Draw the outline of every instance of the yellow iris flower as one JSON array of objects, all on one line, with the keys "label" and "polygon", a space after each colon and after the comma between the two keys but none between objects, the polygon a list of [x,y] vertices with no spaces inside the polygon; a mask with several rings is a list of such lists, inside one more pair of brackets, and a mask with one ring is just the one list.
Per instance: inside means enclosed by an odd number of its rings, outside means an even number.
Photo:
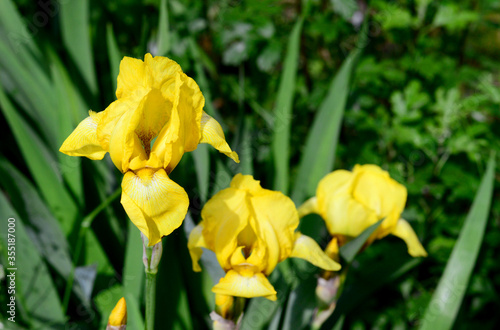
[{"label": "yellow iris flower", "polygon": [[94,160],[102,159],[108,151],[115,166],[123,173],[121,202],[131,220],[148,239],[150,246],[159,242],[162,236],[167,235],[180,226],[186,214],[189,202],[187,195],[183,188],[167,177],[178,163],[184,153],[195,150],[199,143],[208,143],[237,162],[239,157],[227,144],[220,124],[203,111],[205,100],[196,82],[185,74],[176,62],[164,57],[156,57],[146,54],[144,61],[128,57],[124,57],[120,64],[120,71],[117,81],[116,100],[100,113],[89,111],[89,117],[85,118],[64,142],[59,151],[71,156],[84,156]]},{"label": "yellow iris flower", "polygon": [[299,223],[298,213],[292,200],[280,192],[263,189],[258,181],[254,180],[252,176],[237,174],[231,182],[230,187],[219,192],[207,202],[201,213],[202,221],[193,230],[190,235],[188,245],[195,271],[202,271],[198,263],[202,253],[202,247],[213,251],[226,274],[211,290],[218,295],[233,296],[249,298],[262,296],[272,300],[276,300],[276,291],[267,279],[278,263],[289,257],[296,257],[304,259],[321,268],[328,270],[338,270],[341,266],[328,257],[314,240],[295,231]]},{"label": "yellow iris flower", "polygon": [[317,213],[325,220],[328,231],[341,242],[354,238],[381,219],[386,218],[368,240],[367,244],[391,234],[403,239],[407,245],[409,254],[415,257],[428,255],[427,254],[409,223],[400,217],[406,203],[407,195],[406,187],[393,180],[386,171],[375,165],[356,165],[352,172],[345,170],[337,170],[325,176],[320,182],[317,188],[316,196],[305,202],[298,210],[300,218],[310,213]]}]

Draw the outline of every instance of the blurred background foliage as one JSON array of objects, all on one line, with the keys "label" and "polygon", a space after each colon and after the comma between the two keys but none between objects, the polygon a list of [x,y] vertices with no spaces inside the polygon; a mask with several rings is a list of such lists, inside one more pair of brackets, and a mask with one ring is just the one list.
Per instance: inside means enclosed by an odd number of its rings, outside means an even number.
[{"label": "blurred background foliage", "polygon": [[[158,280],[157,329],[208,328],[214,303],[211,287],[222,271],[210,255],[203,260],[205,270],[200,274],[192,272],[185,238],[198,218],[204,202],[217,191],[228,186],[233,173],[253,174],[267,188],[288,192],[298,205],[313,193],[318,180],[331,169],[349,169],[358,163],[377,163],[408,188],[409,195],[404,217],[409,220],[429,253],[426,259],[411,260],[402,241],[389,237],[372,245],[352,263],[342,302],[342,321],[347,329],[409,328],[420,325],[478,188],[491,151],[500,149],[500,88],[498,55],[500,51],[500,4],[495,0],[443,1],[352,1],[329,0],[296,1],[126,0],[122,1],[4,0],[0,3],[0,89],[1,123],[0,171],[2,234],[9,216],[17,219],[18,310],[16,328],[42,328],[91,329],[103,327],[114,304],[124,295],[128,301],[130,330],[142,328],[143,288],[142,248],[138,230],[128,220],[118,200],[121,176],[107,157],[102,163],[60,155],[57,148],[89,110],[102,111],[113,99],[121,56],[143,57],[146,52],[169,56],[197,81],[207,100],[205,109],[222,124],[230,145],[239,153],[242,161],[237,166],[202,145],[184,158],[171,176],[188,191],[192,204],[185,224],[164,240],[164,253]],[[454,324],[456,328],[497,328],[500,324],[500,265],[496,259],[500,252],[500,204],[495,193],[481,249],[468,285]],[[315,271],[298,262],[286,262],[271,277],[280,297],[276,303],[256,298],[247,307],[242,328],[296,329],[307,326],[314,304]],[[326,245],[328,234],[317,216],[309,216],[302,220],[301,230]],[[8,298],[5,278],[6,242],[0,244],[2,259],[0,305],[5,306]],[[7,327],[13,327],[2,310],[0,321]]]}]

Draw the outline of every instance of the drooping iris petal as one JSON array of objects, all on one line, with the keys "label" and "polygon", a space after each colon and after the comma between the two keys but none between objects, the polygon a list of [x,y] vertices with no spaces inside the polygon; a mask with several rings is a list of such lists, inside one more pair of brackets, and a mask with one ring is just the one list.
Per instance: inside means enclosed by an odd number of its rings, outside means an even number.
[{"label": "drooping iris petal", "polygon": [[320,212],[318,205],[318,201],[316,196],[314,196],[309,199],[301,205],[298,209],[299,218],[301,218],[307,215],[312,213],[316,213],[319,214]]},{"label": "drooping iris petal", "polygon": [[149,168],[139,170],[135,173],[130,171],[125,174],[122,183],[122,195],[121,202],[131,220],[149,239],[149,246],[156,244],[160,241],[162,237],[167,235],[180,226],[187,212],[189,202],[188,197],[184,189],[173,181],[169,179],[166,173],[163,169],[154,170]]},{"label": "drooping iris petal", "polygon": [[254,273],[246,274],[241,274],[231,269],[212,289],[212,292],[218,294],[243,297],[247,298],[258,297],[264,297],[274,301],[277,299],[275,290],[266,277],[262,273],[252,274]]},{"label": "drooping iris petal", "polygon": [[98,140],[96,131],[97,127],[101,120],[103,113],[96,113],[92,111],[89,111],[89,116],[83,120],[64,142],[59,151],[71,156],[83,156],[95,160],[99,160],[103,158],[107,151],[103,149]]},{"label": "drooping iris petal", "polygon": [[292,251],[290,257],[294,257],[299,258],[306,260],[316,266],[321,268],[325,270],[333,271],[337,271],[341,268],[340,264],[331,259],[325,254],[317,243],[311,238],[296,232],[296,237]]},{"label": "drooping iris petal", "polygon": [[189,236],[188,243],[188,248],[192,261],[192,267],[195,272],[200,272],[201,268],[199,264],[199,261],[203,252],[202,248],[207,248],[207,246],[204,239],[203,232],[204,227],[202,222],[196,226],[191,232]]},{"label": "drooping iris petal", "polygon": [[427,253],[420,242],[416,234],[410,225],[407,221],[403,219],[399,219],[395,228],[392,232],[392,234],[404,240],[408,248],[408,252],[411,256],[416,257],[426,257]]},{"label": "drooping iris petal", "polygon": [[204,112],[201,121],[201,138],[200,143],[207,143],[211,145],[222,153],[234,160],[235,162],[239,163],[239,158],[236,152],[232,151],[227,143],[222,129],[219,123],[213,118]]}]

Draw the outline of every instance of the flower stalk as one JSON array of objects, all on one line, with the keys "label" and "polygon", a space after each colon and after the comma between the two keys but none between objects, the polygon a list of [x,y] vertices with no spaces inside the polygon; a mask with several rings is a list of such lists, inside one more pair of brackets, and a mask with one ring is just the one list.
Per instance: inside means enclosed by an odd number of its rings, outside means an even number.
[{"label": "flower stalk", "polygon": [[156,275],[158,270],[158,266],[161,259],[163,247],[161,241],[153,246],[149,246],[149,240],[142,232],[141,235],[143,242],[143,261],[145,268],[146,277],[145,298],[146,307],[145,328],[147,330],[153,330],[154,328],[156,295]]}]

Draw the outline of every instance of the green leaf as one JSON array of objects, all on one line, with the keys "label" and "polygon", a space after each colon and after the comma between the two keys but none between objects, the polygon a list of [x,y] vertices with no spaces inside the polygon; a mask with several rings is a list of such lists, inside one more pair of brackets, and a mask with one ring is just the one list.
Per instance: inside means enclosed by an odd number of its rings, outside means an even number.
[{"label": "green leaf", "polygon": [[110,65],[111,79],[113,86],[114,92],[117,88],[117,78],[119,73],[119,69],[121,57],[117,42],[113,32],[113,28],[111,24],[108,24],[106,32],[107,44]]},{"label": "green leaf", "polygon": [[7,47],[7,45],[0,41],[0,64],[2,71],[8,73],[4,76],[0,77],[2,83],[6,88],[9,86],[8,92],[23,108],[26,113],[34,123],[35,127],[39,128],[48,144],[55,149],[58,145],[56,136],[58,131],[55,107],[54,93],[52,89],[52,84],[45,74],[42,70],[40,65],[36,63],[23,47],[17,53]]},{"label": "green leaf", "polygon": [[169,52],[170,48],[170,37],[169,28],[168,11],[168,7],[167,0],[161,0],[160,5],[159,11],[160,11],[158,31],[158,50],[157,54],[161,56],[165,56]]},{"label": "green leaf", "polygon": [[[64,67],[55,54],[51,51],[51,71],[54,83],[54,92],[57,96],[58,103],[56,108],[58,128],[59,127],[57,139],[58,144],[61,145],[64,141],[72,132],[81,119],[88,116],[81,96],[77,91]],[[82,179],[81,162],[80,157],[69,157],[61,152],[57,152],[58,159],[63,177],[79,204],[83,204],[84,200]]]},{"label": "green leaf", "polygon": [[486,172],[482,180],[459,236],[436,290],[428,306],[422,321],[421,329],[451,329],[455,321],[458,312],[466,291],[483,239],[488,217],[493,194],[495,175],[495,155],[493,152],[489,160]]},{"label": "green leaf", "polygon": [[[47,261],[64,279],[68,280],[73,266],[69,251],[69,247],[63,232],[61,226],[51,213],[35,189],[27,179],[11,164],[3,158],[0,158],[0,183],[10,197],[13,205],[21,217],[27,223],[26,230],[37,249]],[[90,302],[86,297],[80,286],[76,285],[72,289],[86,308],[90,309]]]},{"label": "green leaf", "polygon": [[209,150],[210,146],[206,144],[201,144],[190,154],[193,156],[194,164],[196,169],[196,173],[198,185],[199,197],[203,203],[207,201],[209,184],[210,180],[210,161]]},{"label": "green leaf", "polygon": [[57,325],[61,326],[65,321],[57,291],[45,264],[36,247],[27,233],[21,218],[14,210],[7,200],[3,193],[0,193],[0,226],[1,230],[0,241],[4,255],[4,260],[7,260],[9,219],[15,219],[15,245],[10,245],[15,247],[15,261],[13,265],[9,264],[5,269],[7,276],[15,272],[16,294],[16,305],[26,311],[29,316],[29,322],[32,327],[39,327],[44,328]]},{"label": "green leaf", "polygon": [[341,256],[347,263],[351,263],[366,242],[370,236],[380,225],[384,219],[381,220],[367,228],[358,236],[341,247],[339,252]]},{"label": "green leaf", "polygon": [[130,221],[128,221],[128,232],[123,274],[123,284],[125,292],[125,296],[127,303],[132,299],[136,300],[137,305],[141,300],[141,295],[144,288],[144,267],[142,259],[143,245],[139,229]]},{"label": "green leaf", "polygon": [[55,170],[53,166],[57,163],[53,158],[50,152],[34,131],[23,119],[12,105],[0,87],[0,105],[9,125],[13,132],[22,155],[37,185],[52,211],[63,225],[63,229],[66,235],[68,235],[77,216],[78,212],[77,206],[63,186],[60,173]]},{"label": "green leaf", "polygon": [[90,37],[89,10],[89,0],[82,0],[80,1],[65,1],[60,3],[60,7],[61,29],[63,41],[72,59],[77,66],[84,79],[93,95],[97,94],[97,83]]},{"label": "green leaf", "polygon": [[364,23],[356,48],[345,61],[337,74],[332,81],[330,88],[315,117],[309,134],[308,134],[300,162],[297,176],[292,194],[292,198],[296,204],[300,204],[306,197],[314,194],[317,185],[321,178],[332,170],[345,107],[347,101],[353,68],[362,49],[366,44],[366,37],[367,25]]},{"label": "green leaf", "polygon": [[0,22],[4,29],[7,40],[11,47],[14,51],[19,50],[24,47],[28,48],[30,52],[35,53],[39,58],[40,54],[39,50],[36,46],[32,32],[29,32],[14,4],[11,0],[0,1]]},{"label": "green leaf", "polygon": [[274,113],[274,132],[272,144],[274,158],[275,172],[274,189],[279,190],[286,194],[288,190],[289,181],[290,136],[292,116],[292,103],[295,92],[296,78],[299,59],[300,41],[300,37],[304,20],[302,16],[294,25],[287,47],[286,57],[284,63],[284,68],[281,76]]},{"label": "green leaf", "polygon": [[410,257],[404,248],[395,249],[392,244],[388,244],[382,253],[367,255],[367,251],[359,256],[360,260],[358,268],[351,267],[347,275],[343,290],[333,313],[322,326],[321,329],[331,329],[340,322],[343,322],[344,317],[349,316],[348,313],[361,304],[368,297],[372,295],[383,286],[391,283],[418,265],[422,262],[422,258],[414,258]]}]

